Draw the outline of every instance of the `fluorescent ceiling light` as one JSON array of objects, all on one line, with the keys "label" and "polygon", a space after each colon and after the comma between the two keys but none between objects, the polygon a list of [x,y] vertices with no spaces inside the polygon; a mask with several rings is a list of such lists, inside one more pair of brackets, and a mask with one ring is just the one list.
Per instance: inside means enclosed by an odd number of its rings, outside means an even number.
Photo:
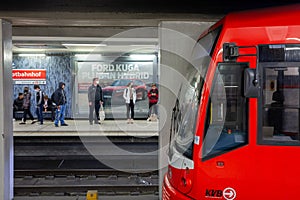
[{"label": "fluorescent ceiling light", "polygon": [[300,50],[300,47],[286,47],[286,50]]},{"label": "fluorescent ceiling light", "polygon": [[20,53],[22,54],[18,54],[18,56],[23,57],[36,57],[41,56],[42,57],[47,55],[43,54],[30,54]]},{"label": "fluorescent ceiling light", "polygon": [[130,54],[130,58],[138,60],[153,60],[155,56],[154,54]]},{"label": "fluorescent ceiling light", "polygon": [[68,46],[77,46],[86,47],[91,46],[95,47],[100,46],[107,46],[107,44],[103,44],[101,43],[97,44],[93,43],[89,44],[83,43],[65,43],[61,45]]},{"label": "fluorescent ceiling light", "polygon": [[92,56],[103,56],[100,54],[75,54],[76,57],[82,57],[80,56],[84,57],[85,55],[85,57]]},{"label": "fluorescent ceiling light", "polygon": [[300,41],[300,38],[286,38],[286,40],[293,40]]},{"label": "fluorescent ceiling light", "polygon": [[75,54],[75,57],[79,59],[83,59],[87,60],[94,59],[101,59],[102,55],[100,54]]},{"label": "fluorescent ceiling light", "polygon": [[135,46],[139,47],[142,46],[140,47],[149,46],[156,46],[153,44],[132,44],[129,46]]},{"label": "fluorescent ceiling light", "polygon": [[66,47],[65,46],[53,44],[54,45],[50,44],[49,45],[47,44],[14,44],[15,47],[25,49],[66,49]]}]

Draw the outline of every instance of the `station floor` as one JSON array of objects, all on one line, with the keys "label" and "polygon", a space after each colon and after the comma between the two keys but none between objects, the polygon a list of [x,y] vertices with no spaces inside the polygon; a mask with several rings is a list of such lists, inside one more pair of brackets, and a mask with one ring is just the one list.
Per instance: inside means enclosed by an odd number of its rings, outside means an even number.
[{"label": "station floor", "polygon": [[45,120],[43,126],[38,123],[32,124],[30,120],[27,121],[27,124],[21,125],[19,121],[14,121],[13,128],[14,136],[148,136],[146,137],[154,136],[158,136],[159,131],[158,128],[158,121],[154,122],[143,120],[135,120],[133,124],[128,124],[126,120],[104,120],[100,125],[96,124],[90,125],[88,120],[80,119],[67,119],[66,122],[69,126],[63,126],[55,127],[53,122]]},{"label": "station floor", "polygon": [[[145,120],[135,120],[133,124],[127,124],[127,120],[107,120],[103,121],[100,125],[96,124],[90,125],[88,120],[80,119],[66,119],[65,121],[70,126],[63,126],[55,127],[53,121],[45,120],[43,125],[39,125],[39,123],[31,124],[30,120],[27,121],[27,124],[21,126],[19,120],[13,122],[13,127],[14,137],[23,136],[21,137],[28,136],[124,136],[145,137],[158,136],[159,131],[158,128],[158,121],[154,122],[149,122]],[[20,196],[16,196],[13,200],[86,200],[86,196]],[[120,195],[112,196],[98,196],[98,200],[129,200],[127,199],[136,200],[158,200],[160,196],[156,195],[152,195],[140,195],[134,196],[130,195],[118,196]]]},{"label": "station floor", "polygon": [[[139,196],[98,196],[98,200],[136,200],[158,200],[160,196],[156,195],[141,195]],[[86,197],[83,196],[79,197],[76,196],[72,197],[50,197],[45,196],[41,197],[14,197],[14,200],[86,200]]]}]

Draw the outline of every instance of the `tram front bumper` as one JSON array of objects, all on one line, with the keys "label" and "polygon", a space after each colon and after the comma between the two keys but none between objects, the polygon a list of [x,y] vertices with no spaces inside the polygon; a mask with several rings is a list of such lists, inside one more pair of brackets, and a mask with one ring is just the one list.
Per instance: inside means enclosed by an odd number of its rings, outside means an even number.
[{"label": "tram front bumper", "polygon": [[184,195],[180,192],[175,189],[170,183],[167,177],[167,175],[165,175],[163,184],[162,193],[162,199],[165,200],[191,200],[190,198]]}]

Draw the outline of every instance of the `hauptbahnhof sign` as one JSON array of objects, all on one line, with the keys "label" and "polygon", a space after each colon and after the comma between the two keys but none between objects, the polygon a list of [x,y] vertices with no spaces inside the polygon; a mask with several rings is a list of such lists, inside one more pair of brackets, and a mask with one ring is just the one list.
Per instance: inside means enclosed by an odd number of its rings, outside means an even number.
[{"label": "hauptbahnhof sign", "polygon": [[16,84],[46,84],[46,69],[13,69],[12,72],[12,77],[15,85]]}]

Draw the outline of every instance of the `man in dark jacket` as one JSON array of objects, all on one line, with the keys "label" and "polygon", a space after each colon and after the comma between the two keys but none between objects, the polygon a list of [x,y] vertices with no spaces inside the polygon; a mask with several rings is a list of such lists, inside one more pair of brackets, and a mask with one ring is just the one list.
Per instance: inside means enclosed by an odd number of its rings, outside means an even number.
[{"label": "man in dark jacket", "polygon": [[14,100],[13,105],[13,118],[15,119],[16,117],[15,112],[19,111],[23,111],[24,110],[23,105],[23,103],[24,99],[23,101],[24,96],[23,93],[19,93],[18,97]]},{"label": "man in dark jacket", "polygon": [[34,89],[36,92],[36,112],[39,122],[40,120],[40,125],[43,125],[43,112],[44,96],[43,91],[41,90],[39,85],[34,85]]},{"label": "man in dark jacket", "polygon": [[55,119],[54,123],[55,127],[58,127],[59,120],[61,125],[62,126],[68,126],[68,124],[66,124],[64,120],[66,105],[65,105],[67,101],[66,100],[66,94],[64,90],[65,86],[65,83],[61,82],[59,84],[59,88],[52,94],[51,99],[56,105],[57,107],[56,112]]},{"label": "man in dark jacket", "polygon": [[[99,79],[94,77],[92,85],[88,88],[88,92],[89,110],[89,121],[91,126],[93,123],[93,119],[94,117],[94,122],[95,124],[99,124],[99,110],[102,103],[103,105],[102,89],[99,84]],[[94,114],[94,110],[95,112],[95,117]]]}]

